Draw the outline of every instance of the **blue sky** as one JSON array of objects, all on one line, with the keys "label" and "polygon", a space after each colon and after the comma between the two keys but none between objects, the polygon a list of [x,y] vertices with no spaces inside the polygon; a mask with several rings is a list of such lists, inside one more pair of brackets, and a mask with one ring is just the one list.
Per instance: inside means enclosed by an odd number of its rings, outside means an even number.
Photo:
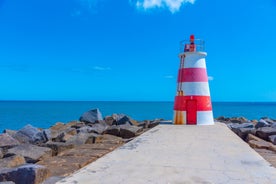
[{"label": "blue sky", "polygon": [[180,41],[188,38],[190,34],[205,40],[208,56],[206,57],[212,101],[276,101],[276,0],[245,0],[241,1],[203,0],[83,0],[0,0],[0,100],[96,100],[173,101],[176,91],[176,80],[179,63],[178,54]]}]

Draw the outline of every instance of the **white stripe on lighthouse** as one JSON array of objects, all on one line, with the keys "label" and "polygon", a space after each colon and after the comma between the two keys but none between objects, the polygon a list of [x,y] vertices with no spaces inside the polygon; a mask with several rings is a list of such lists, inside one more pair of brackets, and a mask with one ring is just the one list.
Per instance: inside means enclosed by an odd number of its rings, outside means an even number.
[{"label": "white stripe on lighthouse", "polygon": [[184,63],[184,68],[206,68],[206,65],[205,58],[197,59],[197,60],[192,58],[190,59],[189,57],[189,61]]},{"label": "white stripe on lighthouse", "polygon": [[182,89],[184,93],[185,96],[210,96],[210,94],[208,82],[182,82]]},{"label": "white stripe on lighthouse", "polygon": [[197,125],[212,125],[214,124],[213,117],[213,112],[211,111],[198,111],[197,114]]}]

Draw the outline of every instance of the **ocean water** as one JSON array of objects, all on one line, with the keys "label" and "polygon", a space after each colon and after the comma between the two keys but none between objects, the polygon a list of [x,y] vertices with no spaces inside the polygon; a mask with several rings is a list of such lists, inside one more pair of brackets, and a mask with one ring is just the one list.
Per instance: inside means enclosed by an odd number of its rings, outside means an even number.
[{"label": "ocean water", "polygon": [[[103,116],[110,115],[114,113],[124,113],[137,120],[152,120],[158,118],[162,118],[168,120],[172,120],[173,110],[173,102],[114,102],[72,101],[0,101],[0,133],[5,129],[12,129],[16,130],[21,128],[27,124],[31,124],[34,126],[42,128],[47,128],[57,122],[63,122],[65,123],[73,120],[77,120],[83,113],[91,109],[99,108],[103,115]],[[228,102],[213,102],[213,109],[214,117],[222,116],[229,117],[236,117],[243,116],[249,119],[259,119],[262,117],[268,117],[276,119],[276,103],[262,103]]]}]

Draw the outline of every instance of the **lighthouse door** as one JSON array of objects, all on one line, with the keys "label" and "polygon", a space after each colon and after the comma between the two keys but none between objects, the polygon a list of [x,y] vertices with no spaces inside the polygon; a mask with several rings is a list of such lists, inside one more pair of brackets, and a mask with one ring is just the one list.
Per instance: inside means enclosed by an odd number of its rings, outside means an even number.
[{"label": "lighthouse door", "polygon": [[196,125],[197,123],[197,101],[194,99],[190,99],[192,100],[187,100],[186,103],[186,109],[187,117],[186,115],[187,120],[187,124],[190,125]]}]

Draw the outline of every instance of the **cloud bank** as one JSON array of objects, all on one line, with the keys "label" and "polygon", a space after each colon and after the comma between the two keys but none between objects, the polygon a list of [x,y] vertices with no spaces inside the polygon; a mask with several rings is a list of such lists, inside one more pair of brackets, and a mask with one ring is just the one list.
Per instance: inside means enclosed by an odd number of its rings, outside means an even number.
[{"label": "cloud bank", "polygon": [[183,5],[187,3],[194,4],[195,0],[140,0],[136,1],[136,6],[137,8],[146,10],[156,8],[167,8],[173,13],[178,12],[182,5]]}]

